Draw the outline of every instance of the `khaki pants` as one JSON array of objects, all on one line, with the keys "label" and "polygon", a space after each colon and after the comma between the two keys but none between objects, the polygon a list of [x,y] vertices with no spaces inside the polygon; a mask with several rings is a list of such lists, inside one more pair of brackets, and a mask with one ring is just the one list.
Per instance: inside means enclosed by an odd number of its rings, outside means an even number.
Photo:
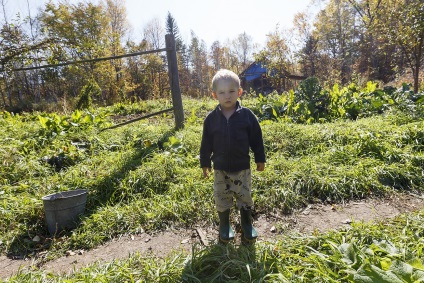
[{"label": "khaki pants", "polygon": [[214,170],[214,196],[216,208],[218,212],[222,212],[228,209],[232,209],[234,197],[236,200],[237,208],[240,209],[242,208],[251,209],[253,208],[253,200],[251,194],[251,170],[249,169],[236,172],[228,172],[220,170]]}]

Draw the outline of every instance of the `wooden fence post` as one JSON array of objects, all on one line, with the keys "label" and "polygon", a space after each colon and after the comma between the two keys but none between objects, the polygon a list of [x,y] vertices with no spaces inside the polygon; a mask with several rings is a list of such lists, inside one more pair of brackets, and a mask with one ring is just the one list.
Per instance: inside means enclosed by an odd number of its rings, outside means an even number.
[{"label": "wooden fence post", "polygon": [[168,73],[170,82],[173,105],[175,120],[175,125],[176,129],[180,129],[184,127],[184,114],[182,101],[179,81],[178,66],[177,61],[175,40],[173,34],[166,34],[165,37],[167,53],[168,69]]}]

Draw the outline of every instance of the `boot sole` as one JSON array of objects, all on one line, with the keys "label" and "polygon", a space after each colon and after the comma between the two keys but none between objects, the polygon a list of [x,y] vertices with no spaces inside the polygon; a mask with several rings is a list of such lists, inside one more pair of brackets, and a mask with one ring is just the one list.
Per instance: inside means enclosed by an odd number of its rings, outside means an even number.
[{"label": "boot sole", "polygon": [[257,238],[250,239],[246,238],[243,234],[241,237],[241,241],[243,245],[251,245],[255,243],[257,239]]},{"label": "boot sole", "polygon": [[219,238],[219,242],[224,243],[222,244],[226,244],[234,240],[234,238],[233,238],[226,240],[225,240],[220,237]]},{"label": "boot sole", "polygon": [[241,235],[241,242],[244,244],[252,244],[256,242],[257,238],[257,237],[252,238],[250,239],[246,237],[242,229],[240,229]]}]

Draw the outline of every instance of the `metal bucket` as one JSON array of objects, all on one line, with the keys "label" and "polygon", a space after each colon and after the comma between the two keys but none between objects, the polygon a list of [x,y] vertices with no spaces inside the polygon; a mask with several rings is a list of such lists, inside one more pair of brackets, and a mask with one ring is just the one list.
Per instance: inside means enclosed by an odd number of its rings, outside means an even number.
[{"label": "metal bucket", "polygon": [[50,234],[54,235],[59,232],[65,229],[70,229],[76,227],[79,217],[84,213],[87,197],[87,190],[73,190],[71,191],[61,192],[48,195],[42,197],[44,208],[46,220],[48,228]]}]

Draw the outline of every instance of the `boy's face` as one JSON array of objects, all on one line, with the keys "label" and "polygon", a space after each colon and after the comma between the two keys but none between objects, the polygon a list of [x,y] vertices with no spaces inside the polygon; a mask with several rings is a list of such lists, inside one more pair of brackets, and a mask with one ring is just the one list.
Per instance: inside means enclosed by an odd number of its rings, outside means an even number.
[{"label": "boy's face", "polygon": [[237,101],[238,97],[240,97],[242,93],[242,89],[238,87],[235,83],[230,80],[222,80],[217,83],[216,88],[216,92],[213,92],[212,95],[215,99],[217,99],[221,107],[221,109],[225,110],[229,110],[234,109],[235,106]]}]

